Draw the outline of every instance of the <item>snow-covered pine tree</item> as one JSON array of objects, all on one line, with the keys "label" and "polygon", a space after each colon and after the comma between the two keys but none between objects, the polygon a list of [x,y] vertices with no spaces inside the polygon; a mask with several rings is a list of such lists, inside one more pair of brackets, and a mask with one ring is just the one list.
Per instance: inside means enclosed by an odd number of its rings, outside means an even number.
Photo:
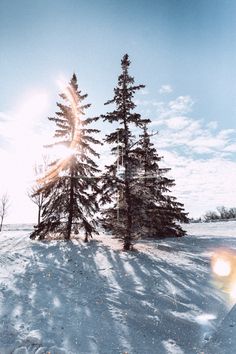
[{"label": "snow-covered pine tree", "polygon": [[111,149],[112,153],[117,156],[116,161],[110,165],[106,166],[106,170],[103,176],[103,182],[101,202],[103,204],[112,203],[103,212],[103,225],[115,235],[123,240],[123,246],[124,250],[130,250],[136,235],[136,226],[133,219],[137,207],[135,199],[132,192],[134,183],[133,175],[138,162],[136,157],[133,153],[132,148],[134,141],[134,137],[131,132],[132,127],[141,128],[150,121],[142,118],[140,114],[133,112],[136,106],[133,99],[135,92],[146,86],[142,85],[134,85],[134,78],[130,76],[128,71],[130,64],[129,56],[125,54],[121,62],[122,72],[118,79],[118,84],[114,91],[114,98],[104,104],[115,104],[115,110],[106,114],[101,116],[102,119],[110,123],[117,124],[117,128],[111,133],[106,135],[105,142],[109,144],[113,145]]},{"label": "snow-covered pine tree", "polygon": [[185,231],[181,228],[180,223],[188,222],[187,213],[184,212],[184,207],[182,203],[178,202],[176,198],[170,195],[171,189],[175,184],[173,179],[167,178],[166,173],[170,171],[170,168],[161,168],[158,163],[163,159],[158,154],[156,149],[151,141],[151,134],[148,133],[147,126],[144,126],[140,141],[136,149],[136,154],[138,154],[140,160],[139,175],[136,184],[136,190],[138,210],[136,217],[136,223],[140,231],[141,237],[152,237],[156,238],[171,237],[179,237],[184,235]]},{"label": "snow-covered pine tree", "polygon": [[88,125],[98,118],[83,118],[86,109],[91,105],[82,103],[88,94],[82,94],[78,87],[76,75],[74,74],[69,84],[63,93],[59,95],[63,100],[63,103],[57,103],[59,110],[54,117],[50,117],[49,120],[55,122],[56,126],[55,137],[57,141],[47,147],[53,147],[57,145],[65,147],[66,155],[52,163],[48,171],[41,181],[42,187],[38,189],[37,193],[43,193],[44,199],[41,222],[30,236],[33,240],[37,237],[43,240],[47,235],[54,234],[61,236],[65,239],[69,241],[73,232],[83,231],[86,243],[96,230],[96,224],[94,215],[98,208],[96,197],[98,190],[96,176],[99,171],[96,163],[92,158],[100,156],[94,149],[94,145],[100,142],[93,137],[93,133],[99,132],[99,130],[89,128]]}]

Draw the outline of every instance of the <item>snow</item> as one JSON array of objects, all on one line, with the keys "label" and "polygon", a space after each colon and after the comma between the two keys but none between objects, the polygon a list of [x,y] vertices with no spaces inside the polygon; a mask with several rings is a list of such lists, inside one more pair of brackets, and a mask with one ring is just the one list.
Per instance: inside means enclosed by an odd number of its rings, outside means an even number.
[{"label": "snow", "polygon": [[[216,248],[226,247],[236,250],[236,221],[233,222],[208,224],[191,224],[186,226],[189,236],[183,238],[154,241],[141,241],[136,245],[137,252],[122,252],[119,241],[101,234],[88,244],[78,240],[67,242],[62,241],[42,242],[30,240],[28,228],[14,230],[9,228],[0,234],[0,354],[6,354],[63,354],[127,354],[194,354],[204,352],[205,348],[211,353],[224,353],[215,349],[211,351],[210,346],[214,344],[214,335],[232,306],[227,300],[227,296],[214,285],[211,276],[210,258]],[[230,341],[234,328],[230,327],[231,331],[226,330],[218,348],[226,347],[226,339]],[[231,340],[234,346],[227,354],[236,353],[235,341]]]},{"label": "snow", "polygon": [[234,354],[236,351],[236,304],[231,310],[229,313],[222,322],[215,333],[213,335],[211,339],[206,345],[204,349],[204,353],[207,354],[218,354],[216,353],[224,354],[228,354],[232,353]]}]

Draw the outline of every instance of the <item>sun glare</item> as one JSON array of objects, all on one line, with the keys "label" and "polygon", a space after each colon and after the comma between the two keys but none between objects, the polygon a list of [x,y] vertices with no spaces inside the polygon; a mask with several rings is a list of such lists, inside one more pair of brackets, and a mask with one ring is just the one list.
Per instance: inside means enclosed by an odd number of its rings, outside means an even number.
[{"label": "sun glare", "polygon": [[74,149],[70,147],[60,146],[56,146],[55,148],[54,146],[53,152],[53,156],[56,158],[58,158],[62,160],[66,159],[70,157],[75,154],[75,150]]},{"label": "sun glare", "polygon": [[230,297],[232,300],[236,300],[236,283],[235,283],[231,286],[230,291]]},{"label": "sun glare", "polygon": [[73,135],[69,147],[61,146],[60,145],[54,146],[52,153],[52,158],[58,159],[57,163],[51,167],[43,178],[39,178],[38,181],[40,183],[46,183],[53,179],[53,178],[57,178],[63,175],[63,170],[67,160],[69,158],[76,153],[76,148],[78,141],[80,137],[80,120],[79,116],[82,112],[79,107],[77,102],[79,98],[75,90],[71,84],[66,84],[66,80],[62,76],[57,80],[57,84],[61,91],[66,97],[70,104],[70,105],[74,120],[74,124]]},{"label": "sun glare", "polygon": [[223,291],[228,294],[230,302],[236,302],[236,253],[231,250],[222,249],[215,252],[212,258],[212,270],[215,277],[217,281],[216,285]]},{"label": "sun glare", "polygon": [[220,276],[225,277],[229,276],[231,272],[231,265],[229,261],[223,258],[220,258],[220,257],[216,259],[214,263],[213,261],[213,271],[216,275]]}]

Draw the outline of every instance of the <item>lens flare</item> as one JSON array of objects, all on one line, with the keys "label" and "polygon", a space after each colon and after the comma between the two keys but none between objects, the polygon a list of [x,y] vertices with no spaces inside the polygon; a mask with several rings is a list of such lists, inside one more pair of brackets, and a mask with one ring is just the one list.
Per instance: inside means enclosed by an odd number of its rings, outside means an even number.
[{"label": "lens flare", "polygon": [[231,266],[229,261],[222,258],[218,258],[213,265],[213,271],[216,275],[224,277],[228,276],[231,272]]},{"label": "lens flare", "polygon": [[56,158],[65,159],[75,154],[76,152],[75,150],[69,147],[70,148],[63,146],[56,146],[53,151],[53,156]]},{"label": "lens flare", "polygon": [[231,299],[235,301],[236,299],[236,283],[234,283],[231,288],[230,291],[230,295]]},{"label": "lens flare", "polygon": [[211,264],[213,275],[215,281],[215,285],[219,287],[222,291],[226,293],[230,302],[236,302],[236,252],[232,250],[222,249],[215,252],[212,257]]},{"label": "lens flare", "polygon": [[59,159],[56,164],[53,165],[46,173],[44,177],[39,179],[37,182],[44,185],[51,182],[53,179],[58,178],[63,174],[63,170],[67,163],[69,158],[74,155],[76,151],[76,147],[80,138],[81,130],[81,122],[80,117],[83,113],[83,109],[81,109],[80,104],[80,97],[75,90],[71,83],[66,84],[60,79],[57,83],[63,94],[70,103],[71,110],[74,123],[72,130],[72,135],[69,147],[58,146],[57,149],[62,150],[58,154]]}]

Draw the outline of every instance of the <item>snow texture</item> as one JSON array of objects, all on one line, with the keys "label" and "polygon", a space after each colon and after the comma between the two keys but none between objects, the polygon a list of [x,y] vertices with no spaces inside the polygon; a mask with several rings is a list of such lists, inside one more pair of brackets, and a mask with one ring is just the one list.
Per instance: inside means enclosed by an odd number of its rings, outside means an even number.
[{"label": "snow texture", "polygon": [[211,339],[206,345],[204,349],[204,354],[232,354],[236,353],[236,305],[234,305],[234,306],[229,313],[222,322],[218,329],[217,330],[213,335]]},{"label": "snow texture", "polygon": [[[191,224],[186,226],[189,236],[176,239],[165,239],[157,241],[140,241],[137,245],[137,252],[122,252],[119,241],[108,236],[100,235],[86,245],[81,240],[44,242],[30,241],[28,228],[14,230],[8,229],[0,234],[0,353],[5,354],[86,354],[162,354],[236,353],[235,328],[222,321],[230,309],[224,294],[214,286],[211,277],[210,260],[213,250],[223,246],[236,250],[236,222],[209,224]],[[215,341],[214,333],[220,324],[224,330],[221,337]],[[226,342],[233,344],[225,352]]]}]

